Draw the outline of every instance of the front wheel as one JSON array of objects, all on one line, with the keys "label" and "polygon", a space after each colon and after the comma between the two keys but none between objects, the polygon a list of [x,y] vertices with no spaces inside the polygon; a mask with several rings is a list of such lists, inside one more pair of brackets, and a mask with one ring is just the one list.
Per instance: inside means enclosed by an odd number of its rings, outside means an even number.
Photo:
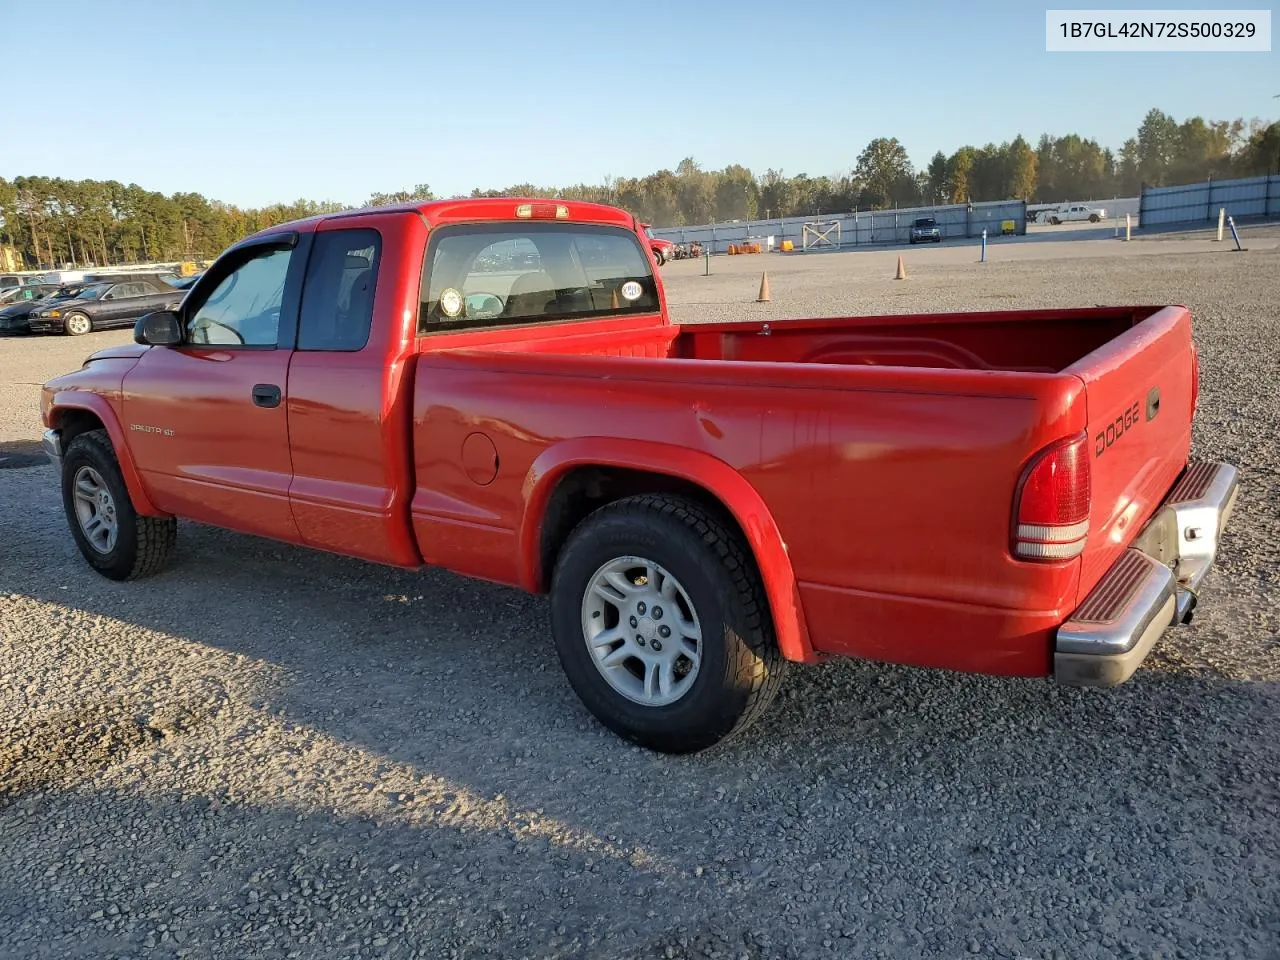
[{"label": "front wheel", "polygon": [[643,495],[616,501],[591,514],[573,533],[556,563],[551,592],[552,629],[560,660],[572,687],[595,717],[621,737],[665,753],[687,753],[705,749],[748,728],[765,710],[776,694],[789,664],[779,652],[759,575],[740,537],[692,501],[673,496]]},{"label": "front wheel", "polygon": [[137,515],[132,503],[106,430],[95,430],[78,435],[68,446],[63,458],[61,483],[64,508],[73,536],[83,557],[99,573],[113,580],[131,580],[155,574],[168,563],[176,544],[176,519],[172,517],[159,518]]},{"label": "front wheel", "polygon": [[92,323],[90,318],[86,314],[75,312],[67,315],[64,320],[64,330],[67,336],[82,336],[91,332],[92,328]]}]

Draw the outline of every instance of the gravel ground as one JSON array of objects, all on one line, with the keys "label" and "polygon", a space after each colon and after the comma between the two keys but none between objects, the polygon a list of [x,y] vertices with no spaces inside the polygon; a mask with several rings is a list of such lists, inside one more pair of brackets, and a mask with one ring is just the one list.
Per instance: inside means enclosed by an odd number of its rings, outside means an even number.
[{"label": "gravel ground", "polygon": [[[1196,454],[1227,458],[1244,467],[1244,494],[1195,624],[1169,633],[1134,681],[1107,692],[843,661],[794,671],[766,720],[730,747],[680,759],[627,747],[588,718],[559,673],[541,599],[436,572],[409,574],[184,523],[176,567],[151,581],[120,586],[93,575],[80,560],[62,517],[51,466],[0,470],[0,816],[0,953],[23,957],[425,957],[648,958],[1280,957],[1280,442],[1280,231],[1256,230],[1238,255],[1201,241],[1042,243],[995,245],[981,266],[973,246],[800,257],[744,256],[663,269],[679,319],[1178,301],[1192,306],[1204,360]],[[38,437],[38,383],[75,365],[93,347],[129,339],[120,331],[91,337],[0,340],[0,443]],[[762,267],[769,267],[772,302],[754,303]],[[902,251],[910,279],[889,280]]]}]

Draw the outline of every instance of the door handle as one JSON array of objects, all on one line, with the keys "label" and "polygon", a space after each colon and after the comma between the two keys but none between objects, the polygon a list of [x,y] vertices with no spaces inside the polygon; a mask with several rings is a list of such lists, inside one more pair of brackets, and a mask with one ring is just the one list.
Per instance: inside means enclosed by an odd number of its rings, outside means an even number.
[{"label": "door handle", "polygon": [[270,408],[278,406],[281,399],[281,391],[278,386],[270,384],[255,384],[252,390],[252,398],[255,405]]}]

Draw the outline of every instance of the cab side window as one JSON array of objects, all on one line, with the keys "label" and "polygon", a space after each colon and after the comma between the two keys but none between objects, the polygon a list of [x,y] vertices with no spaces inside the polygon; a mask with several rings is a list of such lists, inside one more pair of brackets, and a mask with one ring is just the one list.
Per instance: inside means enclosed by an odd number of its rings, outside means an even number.
[{"label": "cab side window", "polygon": [[381,236],[375,229],[362,228],[318,232],[315,237],[307,268],[302,295],[297,349],[309,351],[359,351],[367,344],[372,322],[374,296],[381,252]]},{"label": "cab side window", "polygon": [[262,250],[224,277],[208,297],[189,314],[187,342],[197,345],[244,346],[276,346],[280,315],[292,249],[271,248]]}]

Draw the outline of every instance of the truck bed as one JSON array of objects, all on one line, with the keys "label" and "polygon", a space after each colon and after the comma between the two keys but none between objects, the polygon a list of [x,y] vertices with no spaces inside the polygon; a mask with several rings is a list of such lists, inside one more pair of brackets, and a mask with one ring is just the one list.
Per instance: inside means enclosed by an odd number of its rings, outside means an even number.
[{"label": "truck bed", "polygon": [[[791,553],[802,605],[817,648],[826,652],[1007,674],[1044,675],[1050,670],[1051,634],[1118,558],[1182,473],[1189,453],[1194,367],[1188,310],[1174,306],[847,318],[661,326],[640,319],[488,330],[463,344],[427,343],[416,372],[413,524],[427,561],[506,583],[522,581],[521,572],[493,560],[517,555],[526,487],[544,470],[535,463],[547,448],[574,437],[613,438],[615,462],[624,466],[634,451],[665,446],[706,456],[738,472],[762,498]],[[1027,562],[1011,555],[1011,521],[1021,478],[1036,455],[1068,436],[1085,441],[1091,476],[1087,541],[1078,557],[1050,563]],[[478,430],[491,439],[500,479],[480,488],[448,451],[462,450]]]},{"label": "truck bed", "polygon": [[1164,307],[1124,308],[1108,308],[885,316],[703,324],[557,334],[555,327],[541,328],[535,338],[494,343],[495,349],[584,355],[779,363],[813,363],[1046,373],[1059,373]]}]

